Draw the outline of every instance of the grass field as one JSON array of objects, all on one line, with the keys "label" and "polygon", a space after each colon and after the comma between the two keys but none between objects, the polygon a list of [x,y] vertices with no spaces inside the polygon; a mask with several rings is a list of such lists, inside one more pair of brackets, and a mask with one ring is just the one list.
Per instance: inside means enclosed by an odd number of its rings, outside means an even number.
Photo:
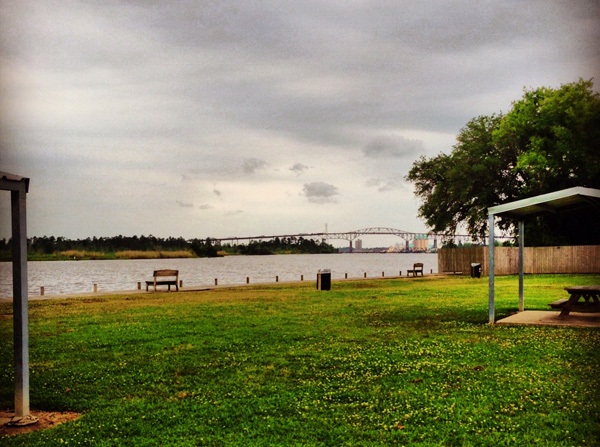
[{"label": "grass field", "polygon": [[[580,328],[491,326],[487,324],[487,280],[462,277],[433,277],[334,282],[331,291],[317,291],[312,283],[241,287],[199,292],[158,293],[49,300],[30,303],[31,407],[37,409],[82,412],[80,419],[32,434],[0,438],[1,446],[402,446],[591,446],[600,444],[600,329]],[[525,277],[526,309],[549,309],[548,303],[564,296],[564,285],[600,284],[600,275],[552,275]],[[0,409],[13,407],[12,306],[0,305],[0,359]],[[517,278],[496,277],[496,309],[501,316],[517,311]]]}]

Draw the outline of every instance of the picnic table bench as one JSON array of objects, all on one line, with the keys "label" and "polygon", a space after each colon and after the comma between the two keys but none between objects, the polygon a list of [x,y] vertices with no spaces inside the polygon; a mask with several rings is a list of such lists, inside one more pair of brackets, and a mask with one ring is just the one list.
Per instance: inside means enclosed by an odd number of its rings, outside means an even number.
[{"label": "picnic table bench", "polygon": [[[154,291],[158,290],[155,288],[160,285],[168,285],[168,291],[172,290],[171,289],[171,285],[174,285],[177,292],[179,289],[179,270],[172,270],[164,269],[162,270],[155,270],[153,273],[153,280],[146,281],[146,291],[148,291],[150,285],[154,286]],[[175,278],[173,279],[157,279],[159,278]]]},{"label": "picnic table bench", "polygon": [[422,277],[423,275],[423,263],[416,263],[414,264],[413,265],[413,269],[408,269],[407,272],[407,276],[410,276],[411,274],[416,277],[420,273]]},{"label": "picnic table bench", "polygon": [[551,307],[557,309],[561,309],[560,317],[568,316],[571,311],[580,312],[600,312],[600,285],[594,285],[592,286],[576,286],[566,287],[565,289],[571,296],[567,299],[562,299],[549,304]]}]

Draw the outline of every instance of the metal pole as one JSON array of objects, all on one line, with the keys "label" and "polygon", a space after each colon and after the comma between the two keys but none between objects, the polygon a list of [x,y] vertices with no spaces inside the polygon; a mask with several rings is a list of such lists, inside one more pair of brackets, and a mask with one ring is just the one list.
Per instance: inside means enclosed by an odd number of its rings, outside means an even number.
[{"label": "metal pole", "polygon": [[20,418],[28,417],[30,411],[29,390],[29,355],[28,348],[29,344],[28,323],[28,290],[27,257],[26,205],[26,185],[22,181],[22,189],[11,191],[12,242],[13,246],[13,303],[15,382],[15,417]]},{"label": "metal pole", "polygon": [[519,252],[518,262],[519,264],[519,313],[524,311],[524,220],[519,220],[518,224],[518,228],[519,236],[518,234]]},{"label": "metal pole", "polygon": [[495,324],[494,291],[494,215],[489,213],[489,223],[488,221],[489,229],[488,254],[488,261],[489,295],[489,324]]}]

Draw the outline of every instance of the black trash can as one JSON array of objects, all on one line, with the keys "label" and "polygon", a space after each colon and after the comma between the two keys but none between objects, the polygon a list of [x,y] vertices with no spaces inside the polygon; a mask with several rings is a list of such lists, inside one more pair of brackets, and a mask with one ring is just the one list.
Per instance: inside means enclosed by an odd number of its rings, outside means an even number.
[{"label": "black trash can", "polygon": [[471,263],[471,277],[474,278],[480,278],[482,273],[482,268],[481,263]]},{"label": "black trash can", "polygon": [[319,270],[317,274],[317,285],[316,283],[317,290],[330,290],[331,288],[331,270],[327,269],[323,269],[325,270]]}]

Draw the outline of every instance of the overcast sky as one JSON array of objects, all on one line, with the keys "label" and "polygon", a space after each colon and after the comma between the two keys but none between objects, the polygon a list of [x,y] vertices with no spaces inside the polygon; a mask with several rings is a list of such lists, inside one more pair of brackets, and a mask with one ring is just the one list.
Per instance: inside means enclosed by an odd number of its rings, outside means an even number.
[{"label": "overcast sky", "polygon": [[[32,178],[28,202],[28,235],[76,238],[122,235],[182,236],[186,238],[245,236],[325,231],[338,232],[370,227],[390,227],[413,232],[427,229],[417,215],[418,203],[404,177],[417,157],[450,152],[460,129],[473,117],[507,111],[525,88],[554,87],[581,79],[600,78],[600,8],[596,0],[437,0],[141,1],[0,0],[0,143],[0,170]],[[9,193],[0,196],[1,237],[9,237]]]}]

